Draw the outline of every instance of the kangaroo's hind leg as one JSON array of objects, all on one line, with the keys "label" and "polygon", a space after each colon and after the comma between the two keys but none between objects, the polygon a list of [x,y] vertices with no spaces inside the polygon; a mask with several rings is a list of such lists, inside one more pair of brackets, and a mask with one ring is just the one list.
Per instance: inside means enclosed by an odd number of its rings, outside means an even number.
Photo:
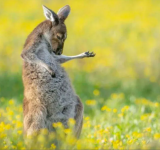
[{"label": "kangaroo's hind leg", "polygon": [[79,138],[82,128],[83,124],[83,106],[82,102],[81,102],[79,97],[77,95],[77,102],[75,110],[75,117],[74,118],[76,122],[74,132],[76,138]]},{"label": "kangaroo's hind leg", "polygon": [[[30,135],[35,132],[38,131],[43,128],[46,128],[46,117],[47,113],[46,109],[43,105],[37,104],[31,104],[32,105],[28,108],[30,109],[24,116],[24,130],[28,137],[28,135]],[[30,105],[30,104],[29,102],[28,105]]]}]

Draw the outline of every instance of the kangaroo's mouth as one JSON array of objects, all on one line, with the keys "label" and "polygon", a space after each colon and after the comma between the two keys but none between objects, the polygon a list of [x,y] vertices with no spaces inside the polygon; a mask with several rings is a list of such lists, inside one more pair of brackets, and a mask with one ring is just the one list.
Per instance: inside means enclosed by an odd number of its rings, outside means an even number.
[{"label": "kangaroo's mouth", "polygon": [[63,51],[63,49],[58,48],[55,50],[52,51],[57,55],[61,55]]}]

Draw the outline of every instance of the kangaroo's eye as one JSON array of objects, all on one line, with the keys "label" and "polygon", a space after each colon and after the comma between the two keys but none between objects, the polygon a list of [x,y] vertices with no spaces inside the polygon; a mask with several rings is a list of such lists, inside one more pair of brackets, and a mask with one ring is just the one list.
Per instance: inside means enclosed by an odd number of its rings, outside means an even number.
[{"label": "kangaroo's eye", "polygon": [[62,34],[58,33],[57,34],[57,39],[61,40],[62,38]]},{"label": "kangaroo's eye", "polygon": [[57,37],[60,41],[61,39],[61,38],[58,34]]}]

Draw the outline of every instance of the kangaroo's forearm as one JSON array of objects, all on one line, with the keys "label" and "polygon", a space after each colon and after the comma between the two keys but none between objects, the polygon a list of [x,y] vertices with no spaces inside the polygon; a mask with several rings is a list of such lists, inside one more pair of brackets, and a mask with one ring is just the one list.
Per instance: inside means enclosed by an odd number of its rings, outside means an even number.
[{"label": "kangaroo's forearm", "polygon": [[57,60],[55,61],[58,61],[60,63],[64,63],[70,60],[77,59],[81,59],[87,57],[94,57],[95,55],[93,52],[89,53],[90,52],[85,52],[78,55],[72,56],[59,55],[55,55],[55,53],[53,57]]},{"label": "kangaroo's forearm", "polygon": [[83,57],[72,56],[58,55],[58,57],[56,57],[56,61],[58,61],[60,63],[64,63],[70,60],[76,59],[80,58],[79,59]]}]

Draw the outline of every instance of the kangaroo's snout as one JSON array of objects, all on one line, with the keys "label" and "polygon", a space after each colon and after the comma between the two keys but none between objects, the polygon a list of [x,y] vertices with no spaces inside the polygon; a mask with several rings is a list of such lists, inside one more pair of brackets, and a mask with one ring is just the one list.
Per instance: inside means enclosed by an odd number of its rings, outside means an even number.
[{"label": "kangaroo's snout", "polygon": [[58,47],[56,53],[57,55],[61,55],[63,52],[63,48]]}]

